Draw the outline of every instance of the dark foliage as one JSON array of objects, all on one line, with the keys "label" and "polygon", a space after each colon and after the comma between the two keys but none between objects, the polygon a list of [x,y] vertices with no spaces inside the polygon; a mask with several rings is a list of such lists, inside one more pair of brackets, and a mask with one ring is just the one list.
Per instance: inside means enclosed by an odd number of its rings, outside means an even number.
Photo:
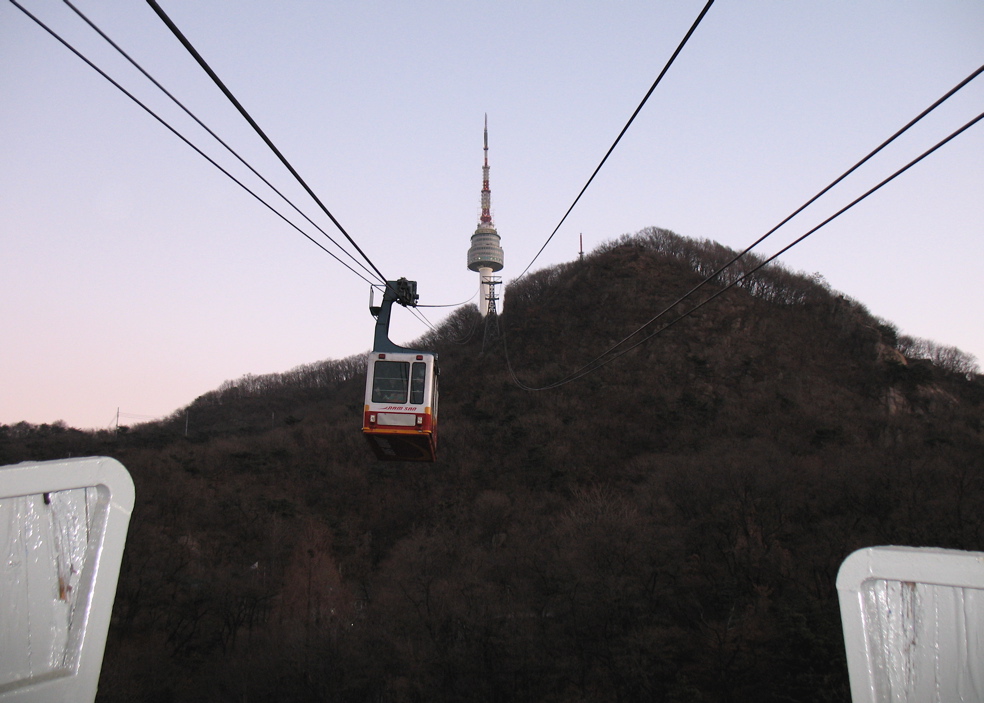
[{"label": "dark foliage", "polygon": [[[813,278],[770,266],[626,355],[574,383],[539,392],[519,390],[511,378],[502,344],[482,348],[483,328],[475,308],[461,309],[419,343],[442,355],[440,460],[433,465],[377,464],[359,434],[364,358],[356,357],[228,383],[162,422],[140,425],[121,435],[24,424],[0,428],[0,463],[88,454],[115,455],[133,474],[137,494],[98,698],[115,701],[849,701],[835,580],[840,563],[856,548],[881,544],[984,548],[984,387],[971,358],[957,350],[909,338]],[[540,386],[557,381],[642,325],[734,255],[723,247],[653,229],[615,241],[581,261],[537,272],[508,287],[499,322],[510,366],[525,385]],[[701,300],[737,278],[731,273],[700,292]]]}]

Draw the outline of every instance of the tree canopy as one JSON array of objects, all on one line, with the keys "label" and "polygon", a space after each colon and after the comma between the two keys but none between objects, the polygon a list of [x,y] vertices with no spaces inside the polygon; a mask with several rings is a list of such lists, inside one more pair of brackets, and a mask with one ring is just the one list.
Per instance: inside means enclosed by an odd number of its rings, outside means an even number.
[{"label": "tree canopy", "polygon": [[[653,228],[612,242],[579,261],[534,272],[506,288],[497,341],[483,346],[483,322],[474,307],[463,307],[414,345],[438,350],[442,366],[439,459],[434,465],[377,463],[360,436],[364,357],[316,363],[284,373],[229,381],[163,421],[135,426],[125,434],[80,432],[60,425],[0,427],[0,463],[83,454],[112,454],[130,470],[138,490],[99,690],[99,701],[757,701],[845,701],[850,699],[834,578],[843,559],[855,549],[884,543],[980,550],[984,545],[984,384],[973,359],[955,348],[908,337],[813,276],[769,265],[637,348],[576,381],[545,391],[523,391],[512,378],[534,388],[559,380],[635,330],[735,255],[722,246]],[[739,276],[730,271],[698,293],[706,299]]]}]

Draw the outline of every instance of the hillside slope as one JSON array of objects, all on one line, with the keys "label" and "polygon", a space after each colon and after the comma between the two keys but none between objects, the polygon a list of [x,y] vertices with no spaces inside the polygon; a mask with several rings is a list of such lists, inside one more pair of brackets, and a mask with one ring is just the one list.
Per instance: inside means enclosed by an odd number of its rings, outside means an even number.
[{"label": "hillside slope", "polygon": [[[101,453],[118,457],[134,475],[137,496],[98,700],[465,701],[849,701],[834,577],[842,560],[856,548],[889,543],[973,549],[984,548],[984,385],[960,352],[899,337],[893,327],[814,279],[773,268],[758,274],[624,355],[580,379],[550,390],[524,391],[560,380],[642,325],[731,256],[724,248],[653,229],[604,246],[584,260],[534,273],[507,289],[496,342],[487,342],[476,309],[462,308],[417,344],[438,350],[442,367],[440,460],[432,465],[375,463],[359,432],[364,379],[360,357],[227,384],[161,423],[140,426],[117,438],[59,430],[54,448],[36,431],[7,432],[0,439],[0,459],[45,458],[48,452]],[[938,363],[911,357],[914,349],[933,351]]]}]

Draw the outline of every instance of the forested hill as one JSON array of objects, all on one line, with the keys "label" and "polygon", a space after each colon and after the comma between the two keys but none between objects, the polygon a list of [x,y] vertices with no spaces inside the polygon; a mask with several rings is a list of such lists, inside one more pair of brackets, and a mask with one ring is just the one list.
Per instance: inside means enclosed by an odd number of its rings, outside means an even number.
[{"label": "forested hill", "polygon": [[[0,462],[103,453],[120,459],[135,478],[137,496],[98,697],[103,701],[846,701],[850,699],[834,579],[841,561],[856,548],[882,544],[984,549],[984,385],[972,358],[951,347],[909,337],[812,277],[769,266],[619,357],[572,382],[541,391],[577,370],[641,327],[735,254],[719,245],[653,229],[609,243],[582,260],[537,272],[506,288],[496,335],[469,305],[414,345],[436,349],[441,358],[440,459],[433,465],[377,463],[360,435],[365,359],[357,357],[227,383],[161,422],[138,426],[120,436],[20,425],[0,429]],[[736,279],[740,270],[700,290],[699,302]],[[648,335],[694,306],[692,301],[645,328]]]}]

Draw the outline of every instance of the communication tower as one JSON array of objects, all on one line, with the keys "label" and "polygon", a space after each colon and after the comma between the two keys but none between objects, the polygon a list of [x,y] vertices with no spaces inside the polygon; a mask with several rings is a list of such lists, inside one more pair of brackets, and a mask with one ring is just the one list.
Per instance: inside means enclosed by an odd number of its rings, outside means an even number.
[{"label": "communication tower", "polygon": [[471,238],[471,245],[468,251],[468,269],[480,273],[480,283],[479,310],[484,317],[491,311],[494,315],[496,309],[494,304],[495,286],[491,283],[492,273],[500,271],[504,264],[504,255],[499,236],[492,221],[490,200],[491,194],[489,182],[488,143],[487,114],[485,118],[484,139],[483,185],[481,192],[481,212],[478,226]]}]

